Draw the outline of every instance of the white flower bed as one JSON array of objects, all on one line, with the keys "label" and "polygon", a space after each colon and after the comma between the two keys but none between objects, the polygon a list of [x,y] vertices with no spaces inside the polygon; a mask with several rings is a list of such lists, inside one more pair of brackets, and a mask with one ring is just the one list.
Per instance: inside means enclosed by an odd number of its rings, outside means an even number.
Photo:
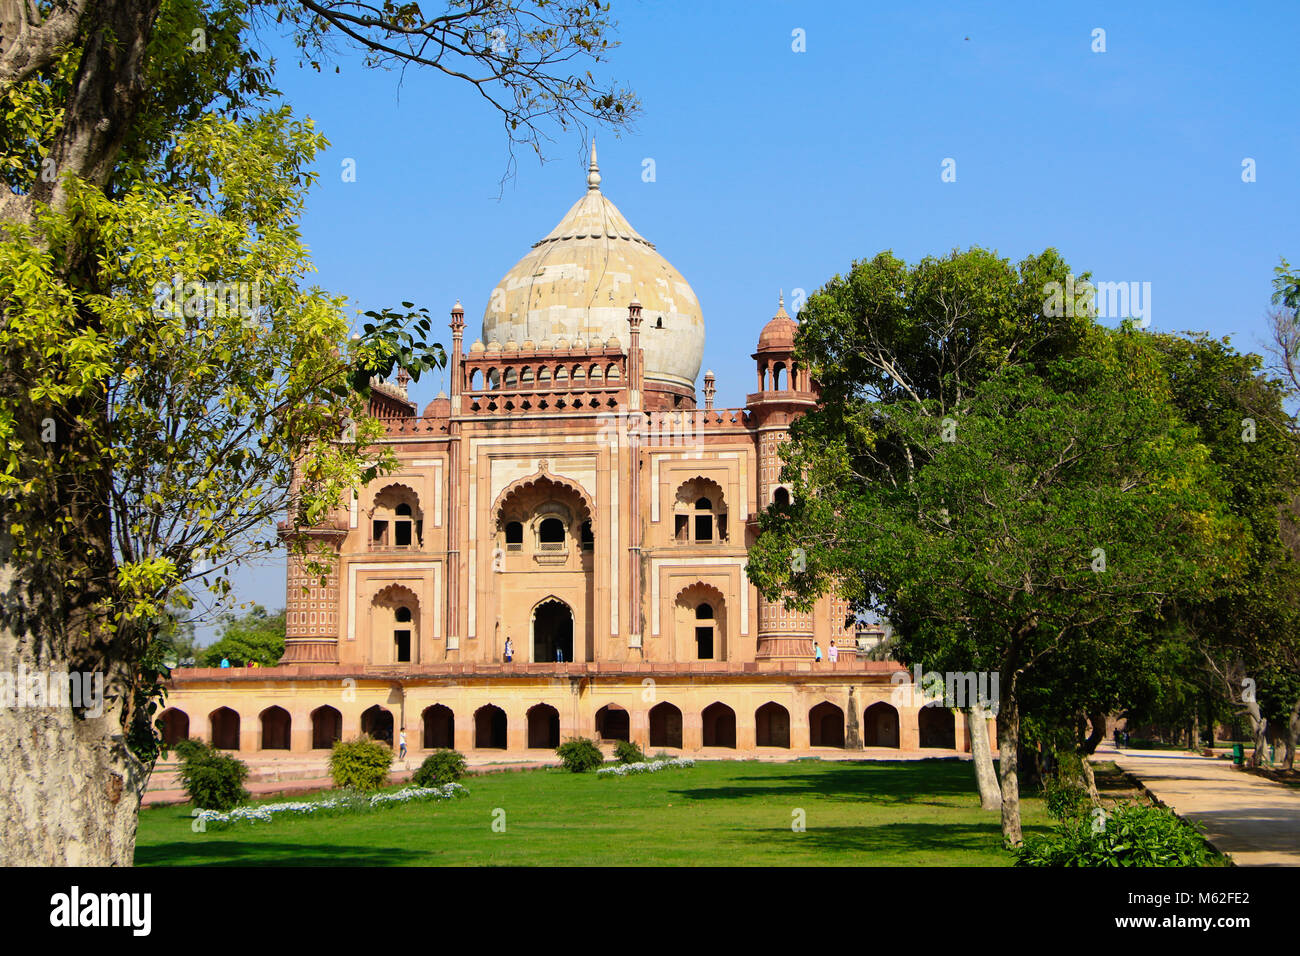
[{"label": "white flower bed", "polygon": [[596,770],[597,776],[624,776],[657,772],[661,770],[683,768],[694,766],[695,760],[688,758],[678,758],[673,759],[617,765]]},{"label": "white flower bed", "polygon": [[336,797],[324,800],[306,802],[300,801],[254,806],[238,807],[226,812],[208,809],[197,811],[193,816],[205,824],[219,826],[240,822],[271,822],[276,814],[308,815],[322,811],[342,810],[351,811],[370,809],[432,799],[447,799],[468,794],[468,790],[460,784],[453,782],[442,786],[429,788],[409,787],[390,793],[377,793],[367,798],[361,795]]}]

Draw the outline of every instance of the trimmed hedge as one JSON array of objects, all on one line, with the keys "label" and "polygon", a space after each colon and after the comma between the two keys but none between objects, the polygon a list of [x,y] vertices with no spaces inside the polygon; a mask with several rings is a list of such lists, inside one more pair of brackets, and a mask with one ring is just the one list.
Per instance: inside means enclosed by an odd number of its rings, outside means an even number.
[{"label": "trimmed hedge", "polygon": [[437,787],[460,780],[466,771],[466,757],[455,750],[441,749],[426,757],[412,777],[412,782],[415,786],[425,788]]},{"label": "trimmed hedge", "polygon": [[179,743],[173,748],[181,759],[179,774],[182,785],[194,806],[202,810],[229,811],[251,796],[242,786],[250,770],[245,763],[198,740],[189,739]]},{"label": "trimmed hedge", "polygon": [[329,758],[329,769],[336,786],[367,792],[377,791],[387,783],[394,754],[392,748],[385,743],[367,736],[363,736],[352,740],[335,742]]},{"label": "trimmed hedge", "polygon": [[620,740],[616,746],[615,751],[615,755],[618,761],[623,764],[643,763],[647,761],[647,757],[643,752],[636,744],[629,741]]},{"label": "trimmed hedge", "polygon": [[597,768],[604,762],[603,754],[593,741],[587,738],[580,737],[571,739],[560,745],[556,752],[565,768],[573,773],[580,773]]}]

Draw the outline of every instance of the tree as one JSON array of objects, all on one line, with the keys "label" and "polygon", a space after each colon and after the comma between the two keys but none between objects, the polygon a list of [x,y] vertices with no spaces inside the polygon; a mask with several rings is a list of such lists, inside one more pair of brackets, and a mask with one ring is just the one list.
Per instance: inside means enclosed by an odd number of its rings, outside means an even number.
[{"label": "tree", "polygon": [[1249,719],[1255,744],[1251,762],[1256,765],[1263,759],[1269,720],[1285,727],[1300,697],[1292,648],[1300,621],[1300,560],[1284,538],[1283,520],[1300,491],[1300,457],[1297,453],[1295,420],[1283,409],[1287,396],[1283,381],[1264,370],[1261,356],[1236,352],[1227,340],[1214,340],[1200,333],[1183,336],[1155,336],[1176,407],[1209,450],[1223,485],[1225,507],[1237,518],[1244,560],[1213,594],[1197,600],[1180,602],[1174,610],[1196,647],[1220,696]]},{"label": "tree", "polygon": [[[878,607],[894,622],[898,657],[936,671],[998,671],[1003,833],[1010,843],[1020,842],[1017,763],[1022,699],[1046,661],[1154,612],[1169,595],[1198,593],[1209,586],[1228,557],[1230,525],[1221,515],[1205,450],[1176,416],[1152,349],[1136,331],[1109,332],[1090,323],[1051,323],[1031,310],[1017,326],[1015,309],[1032,310],[1039,279],[1064,265],[1048,255],[1022,264],[1020,274],[1034,277],[1028,287],[982,253],[907,272],[882,257],[812,297],[796,343],[801,362],[823,384],[824,405],[794,425],[781,479],[794,483],[793,504],[784,515],[764,514],[748,568],[751,580],[770,598],[792,591],[791,603],[804,607],[831,586],[860,608]],[[793,567],[788,554],[801,547],[805,559]]]},{"label": "tree", "polygon": [[[634,100],[573,69],[572,59],[599,62],[609,47],[607,8],[574,0],[551,3],[474,2],[425,22],[414,3],[370,8],[352,3],[250,5],[240,0],[55,0],[48,4],[0,0],[0,173],[7,186],[0,204],[0,671],[101,671],[107,698],[102,719],[68,709],[0,713],[0,738],[15,744],[14,761],[33,770],[0,784],[0,839],[6,863],[130,864],[137,809],[159,743],[152,726],[164,656],[154,639],[170,598],[185,582],[206,580],[220,591],[230,563],[265,547],[270,518],[286,506],[293,527],[314,524],[352,487],[391,465],[390,458],[367,447],[380,428],[365,415],[370,380],[403,366],[414,376],[443,360],[441,349],[424,341],[429,319],[412,305],[371,313],[362,337],[340,351],[349,324],[341,301],[305,283],[310,264],[295,227],[310,163],[325,141],[307,124],[269,106],[270,77],[250,44],[249,20],[268,13],[292,24],[305,52],[331,35],[406,62],[449,62],[455,52],[484,71],[454,73],[483,91],[507,91],[491,101],[518,137],[535,143],[545,121],[627,123]],[[385,34],[412,46],[374,50]]]},{"label": "tree", "polygon": [[222,660],[228,660],[231,665],[239,667],[255,663],[260,666],[275,666],[284,654],[286,619],[285,609],[270,615],[262,605],[255,605],[243,615],[223,614],[221,631],[217,641],[200,652],[198,666],[211,667],[219,666]]}]

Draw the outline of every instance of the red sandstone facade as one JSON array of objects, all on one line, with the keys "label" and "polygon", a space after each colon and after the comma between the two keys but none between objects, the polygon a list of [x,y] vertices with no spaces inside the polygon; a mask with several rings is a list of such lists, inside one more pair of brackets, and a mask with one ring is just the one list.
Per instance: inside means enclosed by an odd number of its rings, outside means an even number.
[{"label": "red sandstone facade", "polygon": [[[760,511],[791,492],[780,481],[779,447],[791,422],[817,402],[816,386],[793,359],[795,322],[782,307],[762,329],[754,354],[758,386],[741,409],[715,409],[713,373],[705,375],[703,409],[688,382],[697,374],[704,333],[690,288],[599,192],[594,150],[588,194],[495,290],[484,329],[517,331],[517,337],[464,346],[464,314],[458,303],[451,315],[450,391],[419,412],[407,397],[405,376],[376,386],[370,412],[383,420],[400,467],[343,503],[329,522],[305,532],[337,556],[326,578],[309,577],[299,557],[288,561],[286,654],[279,668],[177,671],[163,724],[167,737],[196,736],[230,749],[311,751],[364,731],[393,741],[404,726],[412,749],[547,751],[569,736],[633,739],[653,749],[801,749],[823,746],[965,749],[967,736],[951,711],[900,703],[895,665],[857,659],[849,607],[831,596],[803,614],[762,598],[744,574]],[[621,324],[582,303],[607,302],[624,293]],[[840,661],[813,662],[814,640],[825,655],[834,640]]]}]

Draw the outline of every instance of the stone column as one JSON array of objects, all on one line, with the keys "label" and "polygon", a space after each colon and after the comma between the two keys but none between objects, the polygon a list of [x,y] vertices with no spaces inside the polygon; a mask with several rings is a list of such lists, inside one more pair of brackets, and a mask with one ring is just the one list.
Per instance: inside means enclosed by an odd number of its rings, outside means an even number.
[{"label": "stone column", "polygon": [[858,714],[858,705],[854,687],[850,686],[847,706],[845,746],[845,750],[863,750],[863,745]]}]

